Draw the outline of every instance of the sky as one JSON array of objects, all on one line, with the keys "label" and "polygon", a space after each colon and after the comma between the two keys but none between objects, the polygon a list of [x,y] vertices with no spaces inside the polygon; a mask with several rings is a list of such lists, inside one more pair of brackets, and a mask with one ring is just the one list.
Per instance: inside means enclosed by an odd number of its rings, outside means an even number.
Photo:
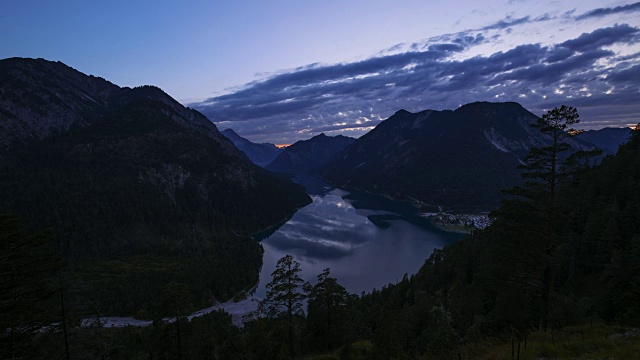
[{"label": "sky", "polygon": [[84,73],[99,76],[121,86],[157,85],[186,106],[194,107],[209,117],[220,129],[231,128],[251,141],[287,144],[319,134],[360,136],[400,109],[412,111],[453,109],[473,101],[516,101],[537,115],[563,103],[579,110],[583,128],[632,126],[640,122],[640,1],[573,1],[493,0],[484,1],[342,0],[305,1],[297,0],[139,1],[1,0],[0,5],[0,58],[29,57],[60,61]]}]

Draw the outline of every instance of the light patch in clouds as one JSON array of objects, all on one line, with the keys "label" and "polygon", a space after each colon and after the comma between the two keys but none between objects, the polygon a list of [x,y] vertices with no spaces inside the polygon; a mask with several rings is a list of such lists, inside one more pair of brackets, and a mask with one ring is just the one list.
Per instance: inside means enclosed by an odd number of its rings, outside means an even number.
[{"label": "light patch in clouds", "polygon": [[277,73],[246,85],[231,93],[214,97],[192,105],[222,127],[232,127],[240,134],[256,142],[292,143],[324,132],[357,137],[365,133],[382,120],[402,108],[412,111],[450,109],[475,101],[517,101],[536,114],[563,103],[577,107],[582,116],[584,128],[594,128],[639,122],[640,72],[640,18],[618,23],[616,17],[635,12],[638,4],[617,7],[594,9],[584,12],[547,13],[537,16],[507,16],[503,19],[478,28],[434,37],[417,42],[397,44],[379,52],[376,56],[359,61],[333,64],[312,64]]}]

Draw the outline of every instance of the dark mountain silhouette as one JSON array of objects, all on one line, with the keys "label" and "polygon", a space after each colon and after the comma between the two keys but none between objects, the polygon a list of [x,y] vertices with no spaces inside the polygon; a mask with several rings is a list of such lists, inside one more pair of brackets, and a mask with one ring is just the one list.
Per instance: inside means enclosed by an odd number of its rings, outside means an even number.
[{"label": "dark mountain silhouette", "polygon": [[103,79],[85,75],[63,64],[39,59],[9,59],[0,61],[0,112],[3,125],[0,136],[5,152],[1,159],[0,190],[0,209],[21,214],[33,230],[52,228],[57,236],[58,245],[63,254],[76,258],[88,256],[108,257],[137,254],[206,253],[219,238],[253,233],[281,220],[310,200],[303,189],[254,165],[205,117],[197,111],[185,108],[157,87],[121,88]]},{"label": "dark mountain silhouette", "polygon": [[327,136],[323,133],[306,140],[298,141],[283,150],[277,158],[266,167],[268,170],[285,173],[300,173],[309,171],[323,166],[337,154],[347,146],[353,143],[355,139],[340,135],[332,137]]},{"label": "dark mountain silhouette", "polygon": [[103,118],[111,112],[143,100],[149,100],[164,104],[166,114],[173,122],[208,136],[218,143],[226,153],[242,156],[220,133],[213,123],[200,113],[192,109],[186,108],[157,87],[151,86],[143,86],[135,88],[119,87],[102,78],[86,75],[60,62],[54,62],[41,59],[11,58],[0,60],[0,151],[24,145],[74,129],[86,127]]},{"label": "dark mountain silhouette", "polygon": [[605,128],[598,130],[587,130],[576,137],[594,145],[610,154],[616,154],[619,146],[627,142],[632,132],[630,128]]},{"label": "dark mountain silhouette", "polygon": [[428,110],[417,113],[401,110],[360,138],[329,163],[322,171],[323,176],[340,186],[351,186],[402,198],[413,198],[434,205],[441,205],[472,209],[488,210],[498,205],[502,189],[511,187],[519,181],[518,166],[531,147],[543,146],[547,141],[537,129],[531,127],[538,117],[516,103],[497,103],[479,102],[465,105],[455,110],[436,111]]},{"label": "dark mountain silhouette", "polygon": [[278,148],[273,144],[267,143],[254,143],[242,137],[229,128],[221,132],[230,140],[231,140],[236,147],[249,157],[250,160],[257,165],[264,167],[275,159],[282,150]]}]

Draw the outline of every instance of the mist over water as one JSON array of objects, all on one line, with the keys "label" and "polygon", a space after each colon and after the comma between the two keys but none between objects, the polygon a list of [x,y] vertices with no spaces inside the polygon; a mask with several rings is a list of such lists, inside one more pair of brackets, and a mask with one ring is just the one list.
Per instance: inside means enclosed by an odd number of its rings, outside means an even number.
[{"label": "mist over water", "polygon": [[409,204],[358,191],[348,191],[332,188],[315,178],[303,176],[294,179],[306,187],[314,202],[295,212],[292,218],[271,235],[263,239],[261,243],[265,251],[259,284],[254,295],[261,299],[265,294],[265,286],[269,282],[278,260],[289,253],[301,264],[302,278],[313,284],[324,268],[330,268],[333,276],[352,293],[369,292],[375,288],[379,289],[384,285],[400,281],[406,272],[410,275],[416,273],[434,249],[461,238],[459,234],[448,233],[435,228],[425,219],[420,217],[415,208]]}]

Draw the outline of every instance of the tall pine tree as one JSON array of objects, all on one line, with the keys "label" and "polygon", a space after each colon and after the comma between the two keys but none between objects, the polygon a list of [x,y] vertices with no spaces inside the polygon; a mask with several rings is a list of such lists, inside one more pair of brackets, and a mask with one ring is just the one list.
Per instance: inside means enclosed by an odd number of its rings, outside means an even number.
[{"label": "tall pine tree", "polygon": [[276,268],[272,274],[272,281],[266,285],[267,294],[265,298],[261,303],[262,310],[268,317],[275,318],[285,317],[287,322],[289,348],[292,360],[296,358],[296,354],[294,336],[294,328],[293,324],[294,316],[302,312],[302,302],[306,298],[302,290],[303,281],[299,275],[300,271],[300,263],[294,260],[291,255],[286,255],[277,262]]},{"label": "tall pine tree", "polygon": [[572,147],[568,139],[580,132],[572,127],[580,122],[579,115],[575,108],[564,105],[546,112],[533,126],[538,129],[548,140],[548,145],[531,149],[520,168],[524,183],[507,191],[508,197],[504,201],[498,216],[509,230],[513,241],[519,245],[513,251],[519,252],[516,256],[520,261],[518,270],[511,276],[520,282],[533,286],[536,293],[541,296],[540,315],[540,329],[546,331],[548,327],[554,248],[557,244],[556,234],[557,227],[562,218],[557,201],[557,192],[559,187],[573,181],[575,175],[589,165],[592,158],[600,153],[596,150],[579,150]]}]

